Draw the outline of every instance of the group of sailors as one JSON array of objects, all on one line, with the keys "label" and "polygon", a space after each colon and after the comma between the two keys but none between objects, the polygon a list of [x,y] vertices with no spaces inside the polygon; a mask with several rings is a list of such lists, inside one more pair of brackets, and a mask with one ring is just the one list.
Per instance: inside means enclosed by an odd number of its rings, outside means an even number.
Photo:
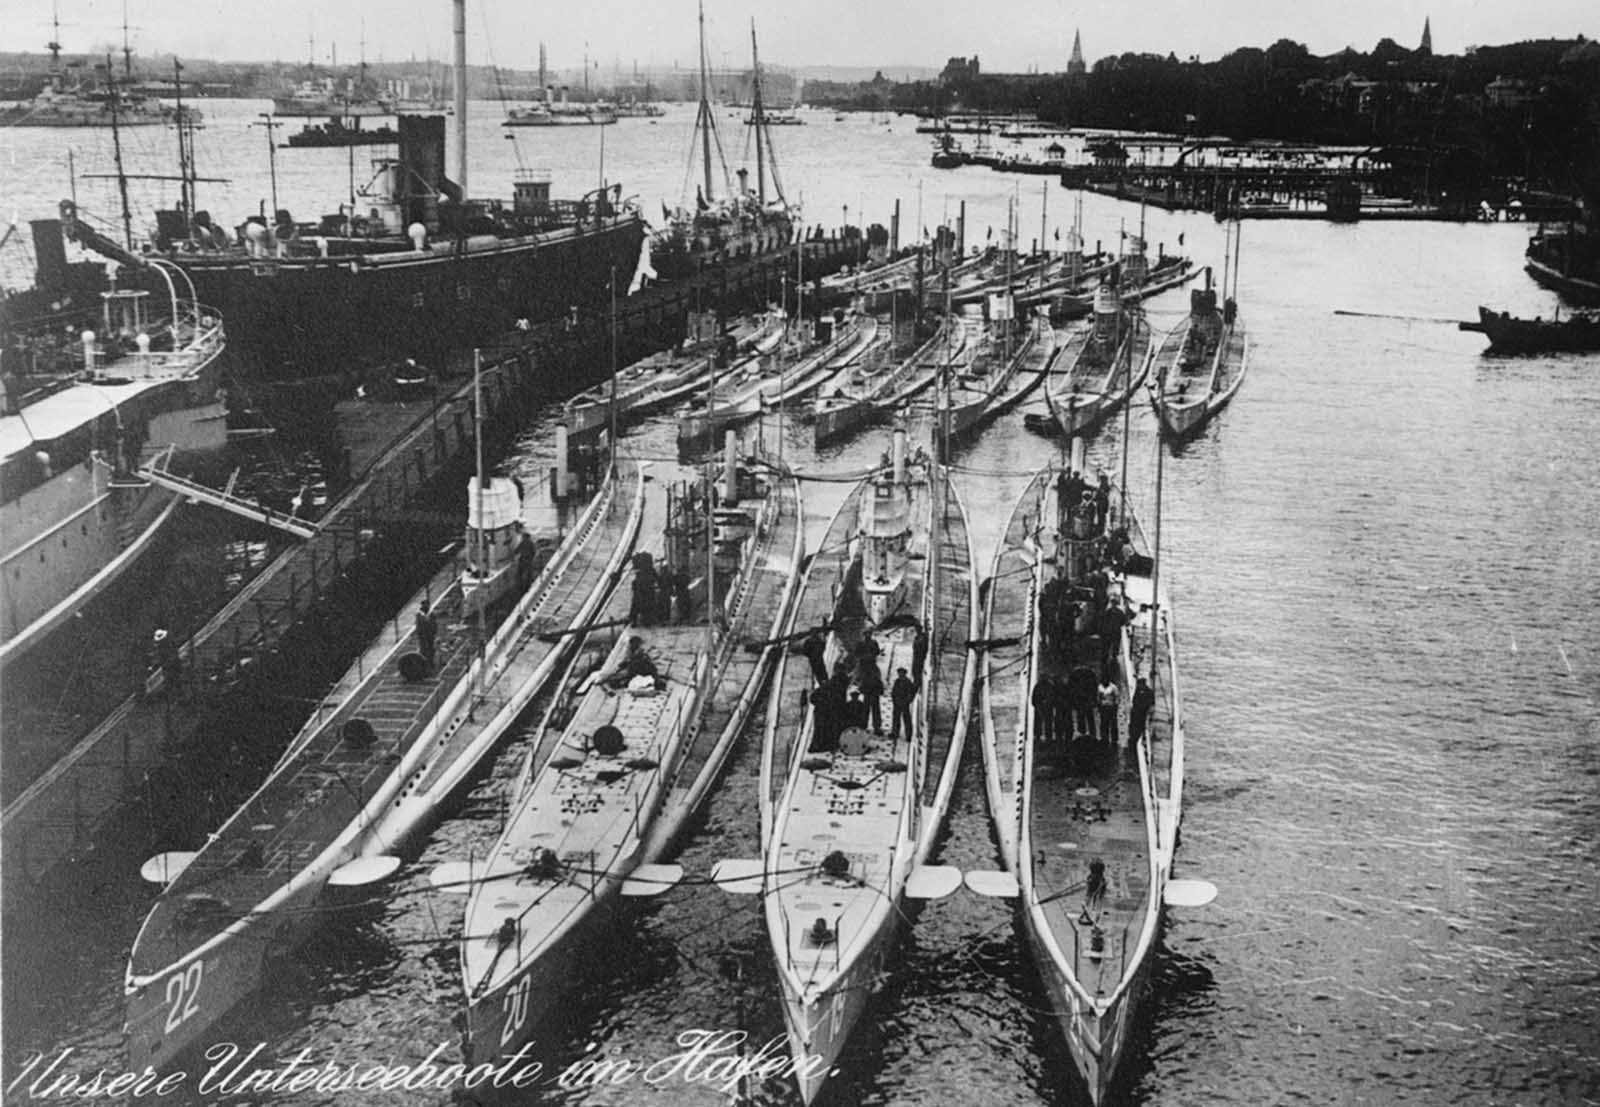
[{"label": "group of sailors", "polygon": [[928,647],[928,635],[920,625],[913,639],[913,655],[911,668],[897,668],[894,680],[887,685],[878,661],[883,651],[870,631],[865,633],[848,656],[837,659],[831,673],[826,662],[826,641],[821,631],[814,628],[798,648],[808,660],[815,683],[811,696],[813,731],[810,749],[814,752],[831,752],[837,750],[844,731],[853,728],[883,736],[882,699],[887,690],[891,707],[890,740],[912,736],[911,707],[920,691]]},{"label": "group of sailors", "polygon": [[[1132,618],[1120,587],[1112,581],[1136,554],[1124,527],[1110,528],[1110,484],[1103,471],[1095,485],[1075,470],[1066,470],[1057,479],[1060,537],[1057,570],[1040,590],[1038,614],[1041,655],[1037,680],[1031,692],[1035,739],[1044,744],[1066,743],[1082,737],[1115,745],[1120,742],[1120,687],[1117,678],[1124,630]],[[1134,744],[1143,735],[1154,697],[1146,678],[1140,675],[1130,703],[1129,743]]]},{"label": "group of sailors", "polygon": [[674,567],[665,561],[658,566],[650,552],[637,552],[633,558],[632,592],[628,619],[631,625],[648,626],[687,622],[692,617],[693,605],[690,589],[691,578],[687,569]]}]

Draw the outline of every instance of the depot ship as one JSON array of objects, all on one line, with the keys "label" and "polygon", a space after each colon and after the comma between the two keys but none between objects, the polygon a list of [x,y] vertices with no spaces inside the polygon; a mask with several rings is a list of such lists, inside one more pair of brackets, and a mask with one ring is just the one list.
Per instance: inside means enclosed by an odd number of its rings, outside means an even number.
[{"label": "depot ship", "polygon": [[635,210],[622,204],[620,184],[596,190],[575,201],[552,199],[549,173],[533,170],[519,173],[510,201],[471,199],[467,178],[464,0],[455,0],[456,176],[445,174],[445,117],[399,115],[397,152],[374,159],[374,176],[361,192],[356,207],[306,224],[279,210],[270,227],[255,217],[230,231],[198,212],[188,189],[177,210],[158,212],[156,239],[133,253],[97,232],[66,202],[62,207],[68,232],[89,248],[126,264],[161,257],[184,270],[200,299],[228,318],[231,348],[245,377],[296,378],[405,357],[427,357],[478,343],[516,327],[606,309],[612,272],[631,277],[639,260],[646,227]]}]

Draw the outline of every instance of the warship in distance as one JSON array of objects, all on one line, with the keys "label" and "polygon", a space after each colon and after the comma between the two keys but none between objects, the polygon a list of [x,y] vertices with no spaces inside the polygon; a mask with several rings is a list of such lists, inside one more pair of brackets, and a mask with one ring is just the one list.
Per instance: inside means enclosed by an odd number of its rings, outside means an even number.
[{"label": "warship in distance", "polygon": [[186,201],[176,211],[158,212],[158,240],[132,252],[99,234],[63,203],[69,233],[97,252],[131,264],[157,255],[180,267],[194,283],[198,298],[228,318],[232,350],[245,377],[298,377],[407,356],[423,357],[481,342],[519,325],[604,310],[613,271],[626,279],[637,267],[646,227],[636,211],[620,203],[620,184],[591,192],[578,201],[552,200],[548,173],[522,171],[510,202],[472,199],[467,187],[464,0],[456,0],[456,178],[445,176],[445,118],[400,115],[397,155],[374,158],[375,175],[359,196],[365,212],[348,211],[304,224],[280,210],[271,228],[255,219],[230,232]]},{"label": "warship in distance", "polygon": [[108,56],[103,68],[103,82],[97,86],[81,79],[69,80],[67,67],[62,64],[59,25],[56,21],[52,39],[47,45],[51,58],[45,85],[35,96],[0,107],[0,126],[71,128],[149,126],[175,122],[181,119],[198,124],[202,116],[195,109],[166,103],[125,86],[132,81],[130,49],[125,45],[124,52],[129,71],[122,87],[117,84]]}]

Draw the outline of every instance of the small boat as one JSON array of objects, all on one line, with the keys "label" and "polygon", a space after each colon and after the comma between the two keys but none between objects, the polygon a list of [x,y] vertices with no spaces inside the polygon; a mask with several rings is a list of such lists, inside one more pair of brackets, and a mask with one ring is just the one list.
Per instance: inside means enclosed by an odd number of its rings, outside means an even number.
[{"label": "small boat", "polygon": [[[1215,892],[1208,884],[1170,880],[1181,809],[1185,757],[1171,614],[1159,577],[1159,538],[1153,549],[1116,490],[1084,483],[1082,439],[1074,440],[1068,470],[1041,470],[1020,497],[995,558],[986,603],[982,726],[987,790],[1007,874],[966,874],[975,890],[980,876],[1000,879],[992,893],[1018,897],[1030,947],[1090,1103],[1106,1103],[1134,1035],[1135,1013],[1147,988],[1165,905],[1193,886],[1196,906]],[[1114,735],[1096,733],[1106,720],[1098,705],[1108,686],[1114,689]]]},{"label": "small boat", "polygon": [[1071,360],[1059,359],[1068,366],[1058,381],[1047,386],[1046,399],[1052,419],[1065,435],[1085,435],[1100,424],[1127,401],[1143,380],[1148,369],[1149,327],[1141,310],[1126,305],[1112,282],[1104,281],[1095,295],[1093,321],[1088,330],[1075,345],[1077,352]]},{"label": "small boat", "polygon": [[602,104],[569,104],[564,98],[555,104],[550,102],[524,107],[510,109],[501,124],[506,127],[603,126],[616,123],[618,117],[612,109]]},{"label": "small boat", "polygon": [[[926,865],[948,807],[964,741],[975,671],[976,592],[965,512],[943,469],[923,453],[907,458],[905,433],[896,431],[889,463],[860,484],[844,502],[806,576],[790,636],[817,628],[805,649],[810,660],[786,654],[773,681],[762,770],[763,859],[747,877],[759,884],[783,994],[783,1009],[799,1092],[807,1104],[815,1098],[880,980],[902,925],[904,900],[949,894],[960,881],[957,870]],[[891,702],[907,702],[900,725],[880,726],[872,707],[887,685]],[[847,690],[864,691],[869,699],[848,701]]]},{"label": "small boat", "polygon": [[1170,331],[1152,358],[1156,374],[1151,383],[1152,398],[1164,435],[1179,439],[1195,433],[1217,412],[1228,403],[1243,382],[1248,365],[1248,340],[1233,297],[1227,298],[1219,311],[1216,291],[1210,287],[1210,268],[1206,271],[1206,288],[1191,291],[1191,312]]},{"label": "small boat", "polygon": [[1460,322],[1459,330],[1486,334],[1490,343],[1489,350],[1496,353],[1519,354],[1565,351],[1587,351],[1600,350],[1600,312],[1574,311],[1564,318],[1545,320],[1542,316],[1529,320],[1480,306],[1478,322]]},{"label": "small boat", "polygon": [[308,125],[295,134],[289,136],[283,145],[288,148],[331,148],[367,145],[399,145],[399,132],[387,125],[365,128],[360,125],[360,117],[336,117],[322,124]]},{"label": "small boat", "polygon": [[160,1070],[204,1044],[204,1034],[266,979],[269,954],[290,951],[322,917],[315,909],[329,886],[363,885],[383,879],[401,863],[389,852],[427,822],[548,678],[573,638],[539,636],[547,629],[587,619],[613,586],[638,532],[644,484],[638,468],[613,469],[563,542],[543,545],[549,560],[539,569],[540,544],[529,535],[522,553],[520,492],[509,478],[469,481],[465,561],[442,574],[403,610],[418,612],[414,627],[400,623],[374,643],[307,722],[265,782],[197,851],[162,853],[145,864],[145,878],[166,885],[134,940],[125,978],[126,1036],[129,1064]]},{"label": "small boat", "polygon": [[1553,290],[1571,302],[1589,305],[1600,305],[1600,223],[1591,210],[1563,225],[1542,225],[1531,238],[1525,252],[1525,271],[1541,286]]},{"label": "small boat", "polygon": [[460,952],[467,1005],[467,1063],[484,1064],[517,1051],[547,1013],[580,982],[573,957],[604,923],[618,897],[664,891],[682,870],[658,864],[708,791],[745,720],[774,653],[770,647],[753,655],[742,647],[746,630],[768,638],[787,621],[801,550],[798,484],[784,472],[763,484],[746,468],[708,517],[711,492],[679,488],[668,499],[663,560],[636,553],[630,604],[620,591],[611,606],[625,624],[602,667],[586,676],[571,673],[530,754],[502,835],[480,868],[468,865],[464,882],[471,889]]},{"label": "small boat", "polygon": [[[931,164],[933,168],[948,169],[958,168],[970,163],[972,159],[954,139],[949,133],[943,134],[936,140],[931,158]],[[924,128],[918,127],[919,132]]]}]

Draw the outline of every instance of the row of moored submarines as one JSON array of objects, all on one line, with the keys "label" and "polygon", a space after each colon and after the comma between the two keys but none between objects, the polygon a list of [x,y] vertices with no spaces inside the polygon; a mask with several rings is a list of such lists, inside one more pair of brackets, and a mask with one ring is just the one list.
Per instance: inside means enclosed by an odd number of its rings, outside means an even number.
[{"label": "row of moored submarines", "polygon": [[[747,722],[765,716],[760,779],[761,856],[723,861],[699,881],[760,898],[782,986],[794,1081],[808,1102],[822,1086],[892,955],[904,901],[971,891],[1016,898],[1074,1059],[1096,1102],[1111,1084],[1146,977],[1164,903],[1204,901],[1214,889],[1169,878],[1181,806],[1184,756],[1171,614],[1159,580],[1159,517],[1149,540],[1121,493],[1088,484],[1081,437],[1130,395],[1152,361],[1142,317],[1109,294],[1096,300],[1093,323],[1061,345],[1043,320],[1011,331],[1002,382],[987,388],[971,367],[939,394],[938,422],[947,433],[967,428],[959,413],[1021,396],[1017,366],[1044,380],[1055,420],[1074,437],[1067,467],[1041,470],[1020,497],[981,595],[961,498],[945,467],[897,429],[891,449],[844,501],[815,553],[805,554],[799,479],[777,459],[737,458],[732,434],[720,481],[663,487],[625,457],[594,469],[563,537],[535,537],[523,528],[520,489],[506,477],[471,481],[464,558],[417,596],[413,623],[374,644],[295,739],[267,781],[198,851],[158,854],[145,873],[166,886],[134,942],[126,979],[128,1057],[135,1072],[204,1047],[218,1019],[260,984],[269,956],[294,944],[329,886],[372,884],[398,869],[397,847],[427,824],[540,692],[549,694],[493,851],[435,869],[433,885],[468,898],[460,945],[466,1007],[465,1066],[488,1066],[515,1054],[578,980],[579,955],[618,897],[658,894],[683,882],[682,868],[666,862]],[[968,737],[980,742],[1005,871],[966,873],[929,863]],[[1160,356],[1175,366],[1224,360],[1237,318],[1206,289]],[[1051,725],[1048,688],[1099,686],[1110,731],[1093,738]],[[841,319],[808,365],[843,369],[874,344],[875,321]],[[731,426],[711,396],[699,410],[701,436]],[[637,385],[640,396],[660,394],[661,366]],[[849,398],[847,385],[820,400],[817,415]],[[625,383],[605,393],[606,416],[615,418]],[[964,331],[949,321],[943,361]]]}]

